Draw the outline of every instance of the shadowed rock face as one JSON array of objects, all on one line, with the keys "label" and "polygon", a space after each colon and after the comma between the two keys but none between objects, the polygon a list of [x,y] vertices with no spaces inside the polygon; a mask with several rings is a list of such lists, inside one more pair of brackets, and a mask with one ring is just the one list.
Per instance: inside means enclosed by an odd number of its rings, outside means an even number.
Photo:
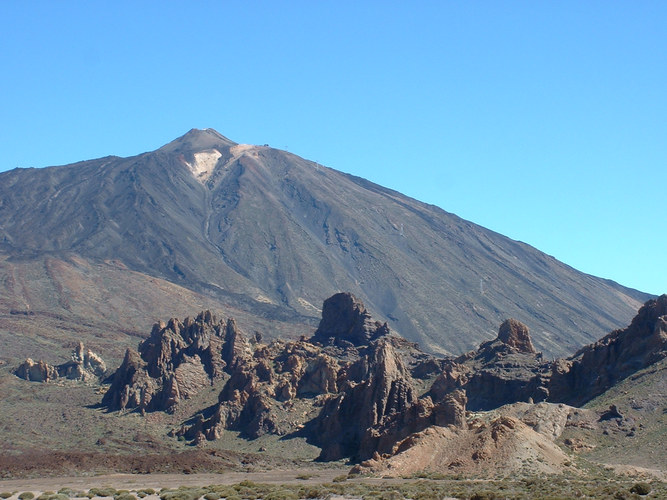
[{"label": "shadowed rock face", "polygon": [[[404,412],[416,402],[416,394],[410,379],[410,375],[400,358],[387,339],[382,339],[371,344],[366,354],[350,367],[347,378],[343,378],[343,387],[338,396],[329,400],[314,423],[314,440],[322,449],[320,460],[335,460],[350,456],[358,458],[362,439],[369,429],[382,423],[391,416]],[[355,372],[361,376],[354,377]]]},{"label": "shadowed rock face", "polygon": [[527,326],[511,318],[503,323],[495,340],[482,343],[479,348],[452,361],[438,376],[429,392],[436,402],[454,389],[465,389],[468,400],[467,407],[472,410],[488,410],[513,402],[532,402],[547,401],[580,406],[607,390],[619,381],[667,356],[667,294],[649,301],[643,306],[627,328],[614,331],[597,342],[583,348],[573,356],[550,363],[534,350]]},{"label": "shadowed rock face", "polygon": [[474,411],[492,409],[509,403],[532,400],[536,402],[545,400],[548,395],[548,365],[543,359],[542,355],[533,349],[528,327],[517,320],[509,319],[501,324],[497,338],[493,340],[482,343],[476,351],[472,351],[452,361],[440,374],[429,392],[434,401],[439,401],[453,390],[462,389],[467,393],[467,408]]},{"label": "shadowed rock face", "polygon": [[550,400],[562,402],[578,406],[601,394],[619,381],[667,356],[667,295],[662,295],[656,299],[648,301],[640,310],[627,328],[614,331],[593,344],[584,347],[573,356],[564,360],[557,360],[553,366],[550,385]]},{"label": "shadowed rock face", "polygon": [[357,346],[366,345],[373,340],[389,333],[389,329],[386,323],[382,324],[373,320],[361,301],[349,293],[338,293],[324,301],[322,311],[322,318],[318,328],[311,339],[312,342],[342,346],[349,345]]}]

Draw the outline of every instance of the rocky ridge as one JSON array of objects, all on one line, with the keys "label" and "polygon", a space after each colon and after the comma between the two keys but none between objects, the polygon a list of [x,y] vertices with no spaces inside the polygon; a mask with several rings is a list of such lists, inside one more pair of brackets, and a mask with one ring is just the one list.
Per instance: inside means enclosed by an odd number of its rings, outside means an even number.
[{"label": "rocky ridge", "polygon": [[20,378],[30,381],[41,382],[49,382],[58,379],[65,379],[86,382],[100,381],[105,375],[107,371],[106,364],[99,355],[84,347],[83,343],[79,343],[72,353],[69,361],[59,365],[51,365],[42,360],[36,362],[32,359],[28,358],[14,370],[14,374]]},{"label": "rocky ridge", "polygon": [[[350,459],[358,461],[372,460],[371,468],[423,441],[423,436],[443,435],[455,440],[490,439],[500,447],[499,435],[509,450],[515,447],[518,432],[538,449],[543,449],[544,428],[552,429],[548,438],[553,442],[565,426],[550,417],[539,423],[538,412],[498,413],[494,419],[474,425],[474,413],[520,404],[533,408],[546,408],[541,414],[562,414],[556,408],[571,408],[561,403],[586,403],[612,382],[667,356],[666,314],[667,294],[646,303],[628,328],[614,332],[571,358],[549,362],[533,348],[528,327],[513,319],[502,323],[497,338],[460,357],[439,359],[420,351],[418,347],[393,334],[384,324],[373,322],[362,303],[349,293],[340,293],[324,301],[321,324],[312,337],[295,341],[247,342],[230,319],[225,327],[206,313],[182,325],[174,319],[167,325],[156,325],[150,338],[140,346],[141,360],[126,358],[104,400],[109,406],[169,411],[178,401],[174,387],[202,386],[176,376],[180,360],[192,364],[198,355],[199,371],[210,374],[205,383],[224,375],[224,385],[214,408],[196,415],[192,421],[170,432],[201,446],[231,430],[250,440],[269,433],[285,437],[303,437],[321,449],[320,460]],[[591,360],[607,359],[604,372],[616,375],[591,382],[592,373],[599,368]],[[207,342],[199,335],[185,334],[197,324],[198,331],[212,329]],[[157,391],[146,391],[148,379],[162,382]],[[480,451],[469,460],[483,461],[489,452]],[[591,422],[608,419],[603,415],[589,416]],[[137,393],[152,394],[143,404]],[[575,409],[564,412],[574,422]],[[197,382],[196,369],[187,370]],[[177,332],[178,348],[173,348]]]},{"label": "rocky ridge", "polygon": [[663,295],[644,304],[627,328],[615,330],[595,343],[583,347],[571,357],[564,360],[557,360],[553,365],[550,386],[550,397],[576,406],[580,405],[604,392],[618,382],[641,369],[667,357],[667,295]]},{"label": "rocky ridge", "polygon": [[167,323],[155,323],[149,338],[139,344],[138,351],[127,349],[123,362],[115,374],[111,386],[104,396],[102,403],[112,410],[137,409],[143,412],[157,410],[171,411],[180,400],[190,398],[200,390],[223,377],[225,372],[230,373],[251,353],[234,320],[219,321],[209,310],[201,313],[195,318],[187,318],[182,322],[174,318]]}]

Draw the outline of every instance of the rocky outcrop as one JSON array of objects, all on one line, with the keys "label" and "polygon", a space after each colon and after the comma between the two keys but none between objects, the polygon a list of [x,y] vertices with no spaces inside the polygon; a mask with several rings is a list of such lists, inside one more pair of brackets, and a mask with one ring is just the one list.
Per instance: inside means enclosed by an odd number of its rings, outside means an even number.
[{"label": "rocky outcrop", "polygon": [[510,318],[502,323],[500,327],[497,339],[506,345],[513,348],[522,353],[535,354],[536,352],[531,340],[529,330],[527,326],[520,322]]},{"label": "rocky outcrop", "polygon": [[362,461],[372,457],[376,454],[389,455],[396,453],[396,445],[411,434],[418,433],[431,426],[451,426],[463,429],[466,425],[466,399],[465,391],[456,390],[444,396],[440,402],[434,404],[431,397],[420,398],[404,411],[390,415],[379,424],[368,429],[363,433],[357,457]]},{"label": "rocky outcrop", "polygon": [[468,399],[467,408],[474,411],[494,409],[506,404],[518,402],[535,402],[545,401],[580,406],[608,389],[619,381],[667,356],[667,294],[644,304],[627,328],[614,331],[599,341],[583,348],[572,357],[548,363],[533,347],[528,328],[512,318],[502,323],[496,339],[481,344],[478,350],[466,354],[448,363],[432,384],[429,394],[435,402],[456,389],[464,389]]},{"label": "rocky outcrop", "polygon": [[576,406],[581,405],[605,391],[619,381],[667,356],[667,295],[662,295],[656,299],[648,301],[640,310],[627,328],[614,331],[597,342],[583,348],[570,358],[554,362],[550,379],[549,392],[549,400],[567,403]]},{"label": "rocky outcrop", "polygon": [[[521,435],[534,440],[535,450],[545,447],[542,438],[524,430],[527,424],[539,435],[549,429],[549,439],[555,439],[572,415],[563,405],[533,404],[543,402],[587,401],[601,388],[666,355],[667,295],[646,305],[628,328],[613,333],[569,359],[549,363],[534,349],[527,326],[511,318],[500,326],[497,338],[458,358],[437,359],[419,350],[418,346],[392,334],[386,326],[373,321],[361,303],[349,294],[338,294],[324,302],[321,325],[310,340],[261,342],[261,336],[251,345],[244,341],[232,319],[223,325],[206,313],[180,324],[177,320],[155,326],[150,338],[140,345],[139,352],[129,350],[106,397],[112,407],[164,410],[225,374],[224,383],[216,405],[170,433],[198,445],[220,438],[228,430],[252,440],[266,434],[304,438],[321,449],[319,460],[343,459],[381,461],[411,449],[426,436],[479,441],[477,437],[484,434],[486,443],[466,459],[472,467],[492,459],[494,446],[508,436],[507,452],[520,443]],[[465,412],[508,408],[512,403],[523,412],[520,420],[509,414],[483,424]],[[616,378],[592,379],[593,373],[614,373]],[[448,468],[459,467],[456,457],[447,455]],[[337,326],[334,318],[341,318],[343,326]]]},{"label": "rocky outcrop", "polygon": [[154,325],[150,337],[139,345],[138,352],[128,349],[123,362],[114,375],[111,386],[101,402],[112,410],[132,409],[136,408],[142,411],[166,410],[171,411],[180,400],[190,398],[204,387],[222,378],[225,372],[232,373],[239,364],[250,357],[250,348],[233,320],[219,321],[210,311],[201,312],[196,318],[186,318],[182,323],[173,317],[168,323],[159,322]]},{"label": "rocky outcrop", "polygon": [[311,339],[311,342],[327,345],[331,344],[345,347],[349,345],[357,346],[366,345],[373,340],[389,333],[388,325],[373,320],[361,301],[350,293],[344,292],[334,295],[323,302],[322,317],[318,328]]},{"label": "rocky outcrop", "polygon": [[522,404],[505,406],[496,412],[484,414],[472,420],[465,426],[443,426],[431,425],[396,442],[389,453],[377,453],[370,459],[355,466],[352,472],[392,477],[403,477],[427,471],[438,474],[486,474],[499,473],[504,475],[515,473],[560,473],[571,458],[555,442],[567,424],[569,415],[575,410],[564,405],[552,405],[543,403],[535,405],[525,405],[538,410],[540,423],[534,423],[534,415],[515,407]]},{"label": "rocky outcrop", "polygon": [[267,433],[286,435],[298,431],[303,423],[303,415],[297,415],[292,410],[295,400],[300,398],[306,400],[306,406],[310,406],[321,398],[338,390],[338,375],[341,365],[335,358],[323,352],[321,347],[316,346],[305,340],[291,342],[275,341],[268,345],[257,345],[252,356],[239,359],[220,393],[214,415],[209,418],[197,421],[194,425],[181,427],[173,434],[197,441],[218,439],[225,430],[235,430],[251,440]]},{"label": "rocky outcrop", "polygon": [[28,358],[14,371],[15,375],[26,380],[41,382],[48,382],[57,379],[65,379],[85,382],[100,381],[104,376],[106,372],[106,365],[100,356],[89,350],[85,349],[83,343],[79,343],[72,353],[70,360],[65,363],[59,365],[53,366],[41,360],[36,362]]},{"label": "rocky outcrop", "polygon": [[47,382],[56,379],[59,375],[56,367],[48,364],[42,360],[35,362],[32,358],[27,358],[24,362],[15,369],[14,374],[18,377],[29,381],[42,382]]},{"label": "rocky outcrop", "polygon": [[[419,428],[432,423],[460,425],[465,411],[465,396],[462,392],[435,403],[429,398],[419,401],[415,377],[432,377],[442,364],[419,350],[416,346],[393,335],[386,326],[373,321],[361,302],[349,294],[338,294],[324,302],[320,327],[312,339],[287,342],[275,341],[267,345],[257,344],[252,357],[244,357],[236,364],[222,390],[213,415],[208,418],[197,417],[194,423],[174,430],[173,434],[200,443],[218,438],[227,430],[232,430],[251,440],[265,434],[302,436],[321,448],[320,460],[364,457],[381,442],[389,449],[396,436],[402,436],[406,429]],[[335,318],[341,319],[342,325],[337,324]]]},{"label": "rocky outcrop", "polygon": [[370,428],[381,424],[394,415],[404,412],[416,402],[417,397],[408,372],[397,353],[386,339],[374,342],[368,349],[368,353],[348,368],[344,376],[341,391],[337,396],[328,400],[314,424],[314,440],[322,449],[320,460],[335,460],[345,457],[358,457],[362,440]]},{"label": "rocky outcrop", "polygon": [[513,319],[508,319],[500,326],[497,338],[481,344],[478,350],[466,354],[450,362],[438,376],[434,382],[429,392],[434,401],[439,401],[449,393],[458,389],[465,390],[467,397],[467,408],[474,411],[487,410],[518,401],[543,401],[548,397],[547,382],[548,367],[540,353],[535,352],[527,326]]}]

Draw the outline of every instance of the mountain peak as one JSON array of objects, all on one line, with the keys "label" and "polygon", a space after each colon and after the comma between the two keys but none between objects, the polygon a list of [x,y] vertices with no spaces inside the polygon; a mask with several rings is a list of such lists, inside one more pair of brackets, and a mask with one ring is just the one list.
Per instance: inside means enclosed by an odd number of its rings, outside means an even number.
[{"label": "mountain peak", "polygon": [[182,136],[160,148],[159,151],[168,152],[179,152],[189,154],[206,150],[227,148],[236,145],[236,143],[227,138],[212,128],[202,129],[193,128]]}]

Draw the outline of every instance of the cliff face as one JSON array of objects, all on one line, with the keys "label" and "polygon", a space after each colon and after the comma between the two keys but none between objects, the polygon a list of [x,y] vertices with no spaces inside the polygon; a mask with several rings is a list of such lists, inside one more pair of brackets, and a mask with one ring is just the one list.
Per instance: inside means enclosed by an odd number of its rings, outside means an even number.
[{"label": "cliff face", "polygon": [[250,355],[249,349],[232,318],[224,323],[207,311],[201,313],[195,318],[186,318],[182,323],[173,317],[167,324],[161,322],[154,325],[150,337],[139,345],[138,352],[128,348],[123,362],[115,374],[111,385],[101,402],[112,410],[132,409],[137,408],[142,411],[171,410],[180,400],[189,398],[214,381],[222,378],[225,371],[233,371],[243,358]]},{"label": "cliff face", "polygon": [[616,330],[595,343],[584,347],[573,356],[564,360],[557,360],[553,366],[549,390],[549,399],[578,406],[601,394],[619,381],[641,369],[654,363],[667,356],[667,295],[662,295],[656,299],[648,301],[640,310],[627,328]]}]

